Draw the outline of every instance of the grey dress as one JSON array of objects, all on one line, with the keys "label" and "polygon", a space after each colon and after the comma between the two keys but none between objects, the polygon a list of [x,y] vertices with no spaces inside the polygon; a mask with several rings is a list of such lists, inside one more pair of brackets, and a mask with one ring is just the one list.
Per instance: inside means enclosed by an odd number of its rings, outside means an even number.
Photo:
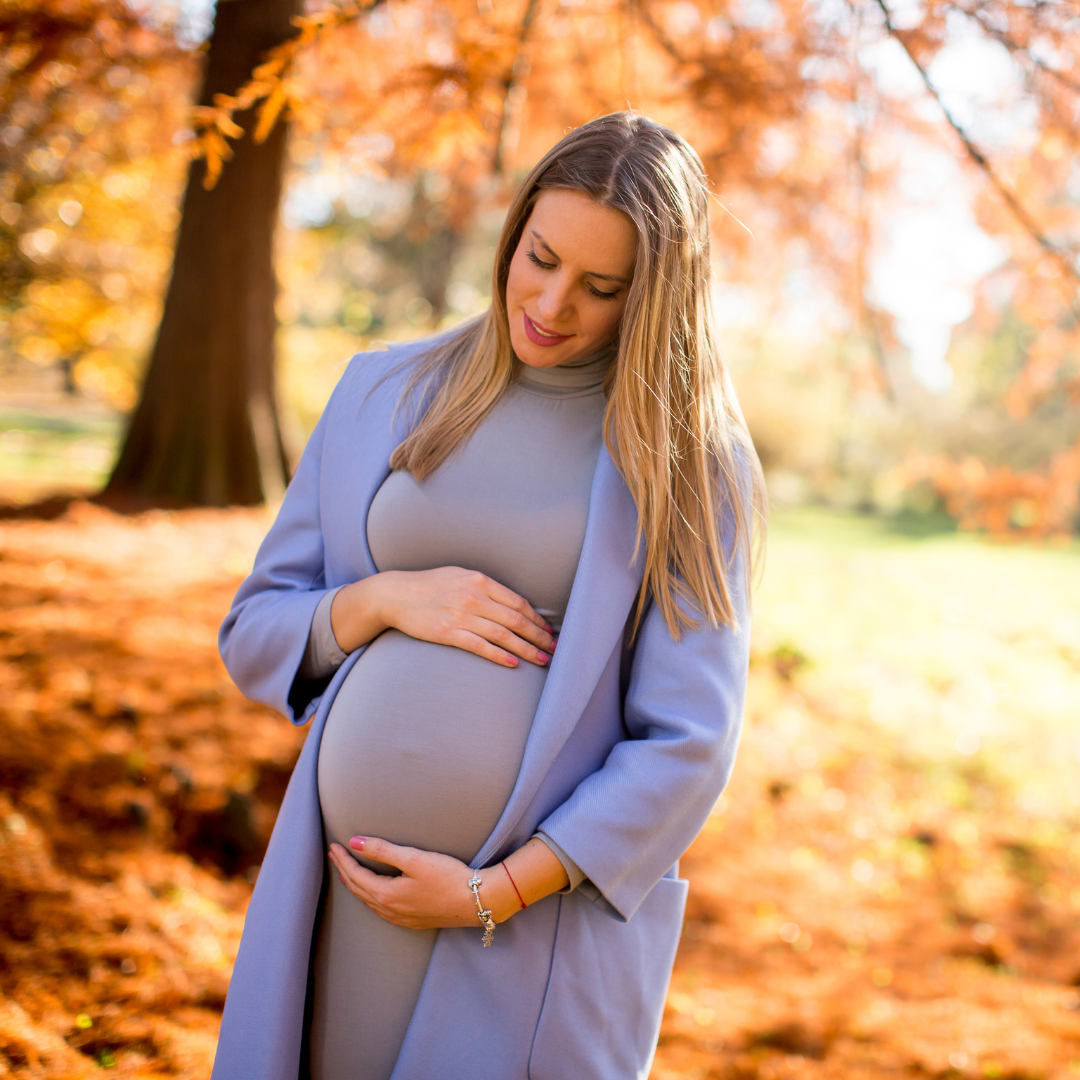
[{"label": "grey dress", "polygon": [[[460,649],[422,641],[388,629],[370,644],[340,689],[328,717],[319,753],[318,784],[326,841],[346,845],[353,835],[373,836],[471,861],[494,828],[514,786],[547,669],[523,660],[510,669]],[[376,493],[367,518],[367,539],[377,570],[420,570],[452,565],[480,571],[523,596],[558,630],[568,601],[584,537],[591,484],[602,441],[603,379],[613,355],[610,349],[569,366],[543,370],[527,368],[465,445],[420,485],[405,472],[393,472]],[[387,1080],[395,1064],[423,982],[437,932],[398,928],[373,913],[332,874],[315,948],[313,1011],[310,1038],[312,1080]],[[329,626],[330,595],[316,612],[302,675],[326,674],[344,659]],[[540,834],[565,864],[574,888],[583,874],[552,841]],[[387,867],[360,859],[372,869],[387,873]]]}]

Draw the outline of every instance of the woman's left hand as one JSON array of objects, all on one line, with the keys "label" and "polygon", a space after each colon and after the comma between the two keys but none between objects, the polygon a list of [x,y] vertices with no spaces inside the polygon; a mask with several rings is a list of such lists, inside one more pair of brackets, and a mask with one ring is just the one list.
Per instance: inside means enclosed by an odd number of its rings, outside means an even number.
[{"label": "woman's left hand", "polygon": [[[365,868],[340,844],[331,844],[329,856],[342,881],[353,894],[386,921],[409,929],[431,929],[449,927],[479,927],[474,896],[468,885],[474,871],[463,862],[443,854],[395,845],[381,839],[355,837],[349,842],[352,851],[367,858],[400,869],[400,876],[384,876]],[[481,871],[480,895],[484,906],[492,911],[495,923],[505,921],[521,907],[512,890],[506,895],[509,882],[500,866]]]}]

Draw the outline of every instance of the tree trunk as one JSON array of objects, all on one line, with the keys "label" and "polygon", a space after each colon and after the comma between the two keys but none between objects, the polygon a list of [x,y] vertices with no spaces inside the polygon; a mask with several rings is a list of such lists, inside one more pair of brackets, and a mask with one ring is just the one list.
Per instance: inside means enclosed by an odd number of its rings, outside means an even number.
[{"label": "tree trunk", "polygon": [[[265,142],[257,146],[249,136],[255,120],[253,111],[235,117],[248,134],[233,144],[236,156],[226,163],[215,189],[204,190],[205,161],[194,161],[189,172],[171,281],[139,403],[133,413],[119,459],[104,493],[107,500],[136,504],[219,506],[256,503],[279,496],[288,480],[289,465],[278,423],[274,384],[275,278],[272,260],[272,242],[281,189],[287,128],[280,120]],[[298,0],[219,0],[200,101],[208,105],[216,93],[234,94],[264,53],[294,32],[289,19],[302,8]]]}]

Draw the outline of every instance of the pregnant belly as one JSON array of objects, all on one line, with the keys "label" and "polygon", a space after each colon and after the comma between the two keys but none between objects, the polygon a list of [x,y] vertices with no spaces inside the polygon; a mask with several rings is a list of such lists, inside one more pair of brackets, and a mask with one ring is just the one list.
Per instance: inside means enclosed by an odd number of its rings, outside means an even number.
[{"label": "pregnant belly", "polygon": [[[392,629],[379,636],[358,660],[340,689],[329,714],[319,750],[318,784],[327,841],[346,844],[353,835],[378,836],[397,844],[446,853],[467,862],[474,857],[498,821],[516,781],[528,735],[546,678],[546,670],[523,660],[513,670],[453,647],[419,641]],[[374,869],[385,868],[362,860]]]}]

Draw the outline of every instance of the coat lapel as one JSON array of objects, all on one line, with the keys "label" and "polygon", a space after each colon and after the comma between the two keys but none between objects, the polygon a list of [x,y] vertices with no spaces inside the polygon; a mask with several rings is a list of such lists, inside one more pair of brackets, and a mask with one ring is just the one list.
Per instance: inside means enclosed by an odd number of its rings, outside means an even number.
[{"label": "coat lapel", "polygon": [[634,501],[605,445],[601,449],[592,487],[583,546],[559,640],[528,739],[516,785],[496,827],[474,862],[483,867],[502,845],[526,809],[581,716],[620,637],[645,572],[643,550],[633,559],[638,518]]},{"label": "coat lapel", "polygon": [[[332,528],[334,542],[328,544],[327,586],[332,587],[361,579],[377,572],[367,541],[367,517],[373,499],[390,472],[389,457],[405,436],[407,424],[403,414],[395,415],[396,402],[408,373],[393,372],[373,389],[363,384],[358,388],[357,398],[342,405],[355,411],[355,419],[339,428],[343,432],[332,449],[334,464],[326,471],[331,475],[348,477],[344,483],[335,480],[333,490],[333,515],[323,528]],[[329,556],[339,556],[332,564]]]}]

